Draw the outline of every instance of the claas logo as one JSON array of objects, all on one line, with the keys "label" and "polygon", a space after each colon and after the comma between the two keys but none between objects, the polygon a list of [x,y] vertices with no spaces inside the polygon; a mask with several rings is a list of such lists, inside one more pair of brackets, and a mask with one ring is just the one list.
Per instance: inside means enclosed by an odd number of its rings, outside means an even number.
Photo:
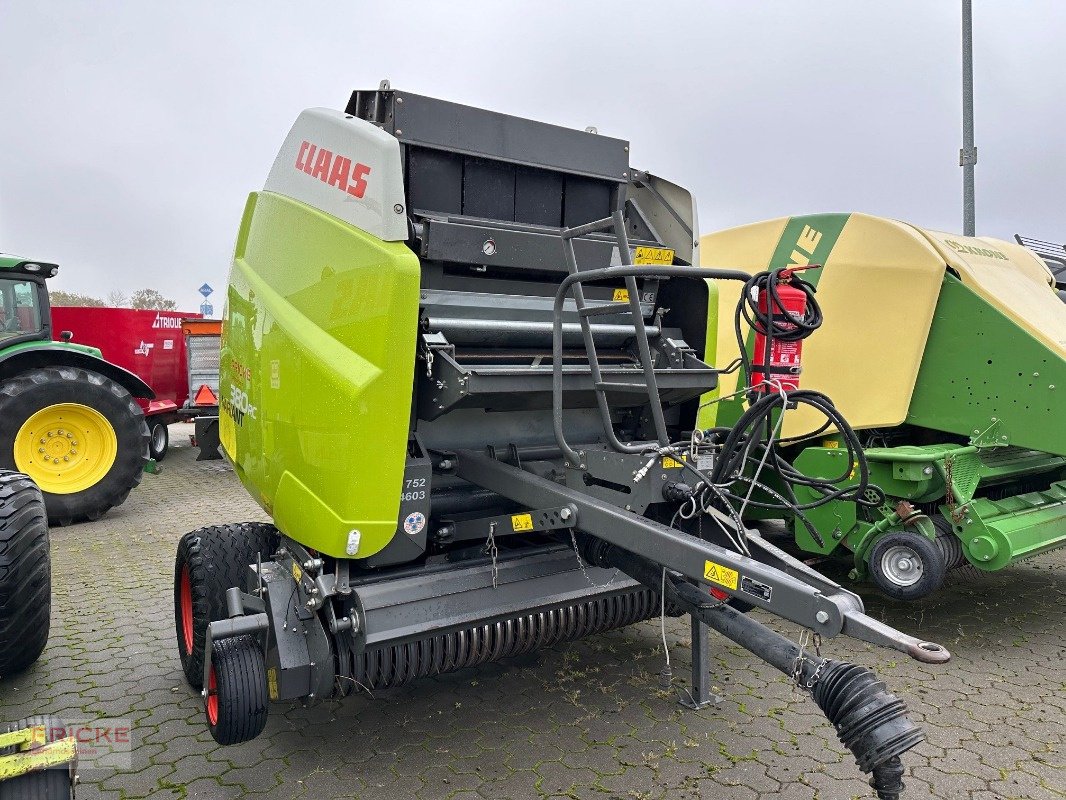
[{"label": "claas logo", "polygon": [[366,176],[370,173],[371,167],[361,163],[353,163],[352,159],[303,140],[300,146],[294,167],[301,171],[357,198],[363,198],[367,185]]}]

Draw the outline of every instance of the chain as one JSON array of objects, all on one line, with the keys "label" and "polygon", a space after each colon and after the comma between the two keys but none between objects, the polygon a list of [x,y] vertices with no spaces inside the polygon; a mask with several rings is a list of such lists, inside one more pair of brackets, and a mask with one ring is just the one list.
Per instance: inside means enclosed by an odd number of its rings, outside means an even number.
[{"label": "chain", "polygon": [[965,515],[965,510],[956,510],[952,472],[953,456],[948,456],[944,459],[946,488],[946,503],[951,520],[956,523],[960,523]]},{"label": "chain", "polygon": [[592,579],[580,554],[575,532],[574,528],[570,528],[569,531],[572,545],[578,565],[586,581],[590,587],[601,588],[611,585],[618,574],[618,568],[614,570],[609,580],[604,584],[598,584]]},{"label": "chain", "polygon": [[494,589],[498,587],[498,570],[497,559],[498,551],[494,535],[497,523],[494,521],[489,524],[489,531],[484,552],[491,556],[492,564],[492,585]]},{"label": "chain", "polygon": [[[821,636],[804,628],[797,642],[798,650],[790,677],[798,688],[811,691],[820,679],[824,669],[829,662],[828,658],[821,657],[820,649],[821,641]],[[814,672],[808,680],[804,681],[802,677],[804,660],[805,662],[804,650],[808,643],[813,643],[815,654],[820,660]]]}]

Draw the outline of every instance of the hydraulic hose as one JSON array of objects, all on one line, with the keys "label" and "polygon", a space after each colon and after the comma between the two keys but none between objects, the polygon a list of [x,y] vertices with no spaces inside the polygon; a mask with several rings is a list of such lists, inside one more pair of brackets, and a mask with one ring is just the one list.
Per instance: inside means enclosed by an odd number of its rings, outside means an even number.
[{"label": "hydraulic hose", "polygon": [[[841,743],[853,754],[860,769],[871,774],[870,783],[880,800],[899,800],[904,790],[901,755],[925,739],[925,733],[908,719],[904,702],[888,691],[886,686],[869,668],[841,661],[813,657],[793,642],[725,603],[716,601],[697,587],[679,578],[665,581],[667,600],[795,680],[797,685],[808,692],[836,730]],[[615,567],[652,589],[659,590],[662,585],[662,567],[621,548],[588,537],[585,548],[587,560],[600,566]]]}]

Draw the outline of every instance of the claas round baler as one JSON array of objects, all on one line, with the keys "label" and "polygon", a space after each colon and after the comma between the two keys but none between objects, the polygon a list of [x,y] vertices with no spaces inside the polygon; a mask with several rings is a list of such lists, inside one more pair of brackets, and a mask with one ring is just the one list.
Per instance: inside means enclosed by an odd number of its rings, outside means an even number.
[{"label": "claas round baler", "polygon": [[[1066,314],[1047,265],[1028,249],[1008,241],[957,236],[859,213],[802,216],[773,220],[711,234],[701,239],[702,264],[731,264],[752,273],[799,264],[819,265],[802,273],[815,288],[826,322],[809,340],[803,354],[801,385],[829,394],[861,438],[873,483],[883,491],[869,502],[834,501],[802,513],[782,512],[780,508],[748,506],[747,518],[786,518],[800,550],[813,555],[845,554],[853,560],[852,578],[871,578],[887,595],[913,600],[937,589],[948,570],[967,564],[990,572],[1066,544],[1066,435],[1058,421],[1066,388]],[[786,412],[782,435],[792,443],[781,448],[780,457],[806,476],[840,475],[847,459],[839,434],[803,409]],[[742,413],[743,394],[734,397],[738,376],[724,376],[701,410],[700,426],[728,425]],[[739,349],[725,313],[736,300],[736,291],[722,284],[718,361],[734,359]],[[814,495],[801,487],[796,498],[802,504]]]},{"label": "claas round baler", "polygon": [[[203,691],[210,732],[223,745],[248,740],[263,731],[270,701],[314,702],[493,661],[664,614],[691,614],[697,644],[709,626],[797,680],[821,707],[883,798],[902,791],[900,755],[923,738],[898,700],[867,668],[812,655],[744,613],[756,606],[824,636],[849,635],[937,664],[949,653],[865,616],[860,599],[746,529],[714,493],[724,478],[709,477],[720,452],[699,446],[699,399],[719,385],[714,353],[720,285],[749,279],[741,270],[699,268],[696,205],[683,187],[630,166],[628,142],[389,89],[354,92],[345,112],[314,108],[299,115],[261,191],[250,195],[239,231],[229,286],[222,355],[219,439],[240,480],[274,522],[221,524],[187,534],[179,544],[174,577],[177,644],[188,682]],[[696,683],[706,682],[707,666],[696,648]]]}]

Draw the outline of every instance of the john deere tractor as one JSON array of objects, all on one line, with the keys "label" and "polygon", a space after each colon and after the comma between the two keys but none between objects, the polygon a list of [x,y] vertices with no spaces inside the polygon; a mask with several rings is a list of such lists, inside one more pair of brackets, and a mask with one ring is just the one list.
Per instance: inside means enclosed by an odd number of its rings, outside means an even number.
[{"label": "john deere tractor", "polygon": [[[274,522],[220,524],[189,533],[179,543],[173,576],[177,646],[187,680],[204,694],[207,726],[221,745],[247,741],[265,729],[270,701],[315,702],[498,660],[664,614],[689,613],[693,627],[693,704],[706,701],[708,625],[796,680],[827,715],[882,798],[899,798],[902,754],[923,738],[898,699],[865,667],[812,655],[744,613],[755,606],[827,637],[843,634],[897,649],[923,662],[942,663],[949,653],[866,616],[860,599],[746,528],[726,501],[744,475],[737,466],[763,417],[738,423],[728,441],[709,448],[696,428],[699,398],[719,384],[713,346],[720,285],[750,281],[739,269],[700,269],[695,203],[684,187],[630,166],[628,142],[394,90],[386,85],[353,94],[345,110],[311,109],[298,116],[262,189],[250,195],[240,227],[229,285],[222,351],[220,439],[238,477]],[[813,402],[846,427],[827,398],[800,395],[795,402]],[[783,397],[766,395],[758,414],[780,414]],[[778,278],[766,272],[753,280],[772,291]],[[848,496],[869,488],[860,475]]]},{"label": "john deere tractor", "polygon": [[[1051,249],[1045,248],[1046,264],[1031,250],[1011,242],[943,233],[854,212],[783,218],[711,234],[701,239],[701,259],[705,265],[728,263],[751,273],[816,264],[801,273],[815,291],[826,322],[806,341],[798,376],[803,388],[830,394],[860,439],[872,489],[865,495],[816,504],[827,495],[823,487],[803,485],[805,480],[829,481],[837,488],[854,484],[858,465],[840,430],[805,408],[785,412],[780,442],[767,460],[798,479],[794,495],[768,469],[766,486],[790,497],[782,504],[767,491],[755,492],[745,507],[746,519],[779,518],[786,520],[800,550],[812,556],[846,555],[855,579],[870,578],[887,595],[904,600],[919,598],[939,588],[947,571],[963,565],[991,572],[1066,544],[1066,429],[1060,424],[1066,388],[1066,308],[1056,292]],[[731,425],[745,410],[744,376],[742,371],[723,377],[715,391],[704,397],[699,426],[705,429]],[[724,284],[717,349],[720,362],[740,356],[730,310],[738,293]]]},{"label": "john deere tractor", "polygon": [[43,493],[50,523],[64,525],[78,520],[97,519],[109,509],[122,503],[140,480],[147,457],[148,432],[143,412],[134,398],[154,398],[151,388],[135,375],[104,360],[98,349],[71,342],[69,333],[62,332],[62,341],[54,341],[46,279],[57,274],[58,266],[0,254],[0,467],[29,475]]}]

